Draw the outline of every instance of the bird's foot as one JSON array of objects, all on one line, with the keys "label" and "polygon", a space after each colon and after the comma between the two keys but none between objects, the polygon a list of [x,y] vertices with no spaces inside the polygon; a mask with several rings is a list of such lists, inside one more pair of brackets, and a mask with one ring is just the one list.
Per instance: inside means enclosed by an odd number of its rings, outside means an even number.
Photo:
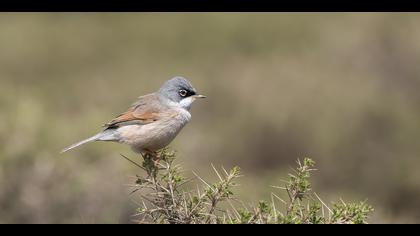
[{"label": "bird's foot", "polygon": [[153,162],[156,168],[157,167],[158,167],[160,159],[160,155],[159,153],[155,151],[145,150],[143,155],[142,153],[142,155],[145,160],[149,160],[153,161]]},{"label": "bird's foot", "polygon": [[159,170],[159,159],[160,161],[159,155],[155,152],[147,150],[144,150],[141,154],[144,159],[143,166],[145,169],[149,177],[156,178],[157,174]]}]

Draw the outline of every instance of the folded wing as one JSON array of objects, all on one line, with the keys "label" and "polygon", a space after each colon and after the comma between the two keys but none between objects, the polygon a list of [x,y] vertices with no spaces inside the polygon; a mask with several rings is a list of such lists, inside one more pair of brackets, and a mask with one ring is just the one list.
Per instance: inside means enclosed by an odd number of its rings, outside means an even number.
[{"label": "folded wing", "polygon": [[155,94],[151,94],[139,97],[137,101],[125,112],[121,114],[103,126],[108,129],[120,127],[126,125],[130,125],[134,124],[141,125],[149,124],[156,121],[160,119],[160,110],[162,109],[162,105],[159,101],[159,97]]}]

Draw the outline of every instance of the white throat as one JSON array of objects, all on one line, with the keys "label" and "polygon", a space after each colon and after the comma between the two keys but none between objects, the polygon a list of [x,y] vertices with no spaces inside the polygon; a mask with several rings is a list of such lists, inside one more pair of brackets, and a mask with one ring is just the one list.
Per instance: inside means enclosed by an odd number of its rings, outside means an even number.
[{"label": "white throat", "polygon": [[183,99],[179,102],[175,102],[168,99],[167,100],[167,104],[172,107],[177,107],[182,108],[188,111],[190,110],[192,104],[195,100],[195,98],[193,97],[188,97]]},{"label": "white throat", "polygon": [[191,96],[186,98],[185,98],[180,101],[179,104],[181,107],[189,111],[193,102],[195,101],[195,98]]}]

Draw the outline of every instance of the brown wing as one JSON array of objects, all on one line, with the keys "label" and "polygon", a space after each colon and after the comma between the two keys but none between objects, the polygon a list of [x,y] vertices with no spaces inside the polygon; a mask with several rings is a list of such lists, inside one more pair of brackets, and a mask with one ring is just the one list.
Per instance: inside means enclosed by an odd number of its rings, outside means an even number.
[{"label": "brown wing", "polygon": [[125,112],[121,114],[108,123],[103,126],[109,128],[120,126],[134,124],[145,125],[153,122],[159,120],[159,116],[162,106],[159,101],[159,98],[154,94],[150,94],[148,95],[142,96]]}]

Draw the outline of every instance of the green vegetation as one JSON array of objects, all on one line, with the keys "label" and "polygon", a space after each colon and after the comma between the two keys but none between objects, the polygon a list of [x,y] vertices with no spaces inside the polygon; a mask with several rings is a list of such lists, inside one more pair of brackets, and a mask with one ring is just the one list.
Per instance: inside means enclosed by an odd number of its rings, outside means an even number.
[{"label": "green vegetation", "polygon": [[142,202],[142,207],[138,208],[137,219],[139,223],[209,224],[332,224],[347,224],[351,223],[360,224],[367,223],[367,217],[374,209],[364,202],[356,203],[347,203],[343,201],[328,206],[311,190],[310,175],[316,163],[307,157],[303,162],[297,161],[298,166],[285,182],[284,187],[274,186],[276,188],[287,192],[288,199],[284,200],[274,193],[271,193],[271,201],[260,200],[254,207],[246,208],[244,203],[237,199],[233,189],[237,186],[237,180],[241,175],[240,169],[235,167],[228,171],[223,168],[219,170],[212,166],[219,180],[214,183],[209,183],[195,173],[196,178],[200,181],[202,186],[194,190],[185,187],[193,179],[187,179],[182,175],[180,166],[174,164],[175,152],[165,149],[159,154],[160,158],[159,162],[154,161],[150,156],[145,156],[142,166],[124,156],[128,160],[145,171],[146,176],[138,175],[134,192],[139,191]]}]

